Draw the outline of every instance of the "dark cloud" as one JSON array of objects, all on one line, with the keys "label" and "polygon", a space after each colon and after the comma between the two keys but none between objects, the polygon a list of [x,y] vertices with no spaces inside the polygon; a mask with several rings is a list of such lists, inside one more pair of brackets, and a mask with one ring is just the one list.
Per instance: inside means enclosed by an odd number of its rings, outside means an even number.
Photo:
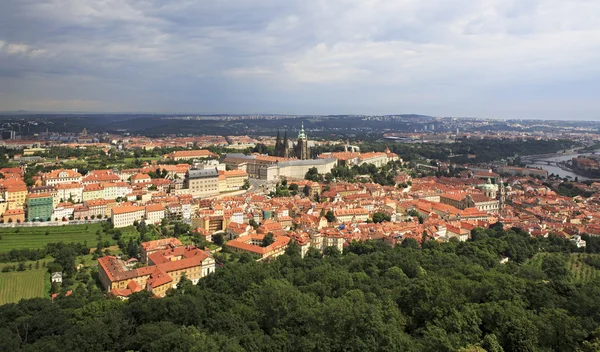
[{"label": "dark cloud", "polygon": [[[576,100],[579,111],[589,116],[600,112],[593,96],[585,93],[575,100],[566,90],[580,82],[593,92],[600,89],[600,73],[595,63],[600,59],[600,27],[594,15],[600,12],[600,2],[582,0],[566,2],[558,0],[423,1],[275,0],[163,0],[4,0],[0,6],[0,78],[7,83],[0,85],[0,103],[5,109],[53,109],[86,108],[96,111],[151,111],[331,113],[394,113],[412,111],[440,115],[503,115],[533,117],[562,117]],[[514,108],[507,108],[511,90],[518,93]]]}]

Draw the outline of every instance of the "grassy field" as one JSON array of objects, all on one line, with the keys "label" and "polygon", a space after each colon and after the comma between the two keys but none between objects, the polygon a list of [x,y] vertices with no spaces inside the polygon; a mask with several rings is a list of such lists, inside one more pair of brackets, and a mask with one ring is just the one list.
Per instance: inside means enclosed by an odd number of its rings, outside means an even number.
[{"label": "grassy field", "polygon": [[21,299],[25,298],[44,297],[46,296],[46,281],[47,279],[45,270],[41,268],[37,270],[29,270],[18,272],[0,273],[0,305],[8,303],[17,302]]},{"label": "grassy field", "polygon": [[[0,252],[7,252],[13,249],[38,249],[42,248],[48,243],[64,242],[67,243],[83,243],[87,241],[89,247],[95,247],[97,242],[96,235],[97,230],[101,230],[101,225],[98,223],[95,224],[81,225],[71,225],[51,227],[27,228],[23,227],[19,228],[0,229],[0,234],[2,238],[0,241]],[[131,237],[137,235],[137,231],[133,228],[125,228],[121,230],[123,234],[123,240],[126,241]],[[112,244],[117,243],[108,235],[103,233],[103,240],[108,240]],[[48,235],[45,234],[48,230]]]}]

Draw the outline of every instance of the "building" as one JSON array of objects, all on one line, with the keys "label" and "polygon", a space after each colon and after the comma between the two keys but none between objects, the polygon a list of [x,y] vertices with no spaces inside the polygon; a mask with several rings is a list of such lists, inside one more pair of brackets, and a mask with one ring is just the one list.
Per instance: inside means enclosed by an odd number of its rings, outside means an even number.
[{"label": "building", "polygon": [[232,169],[238,169],[246,171],[251,178],[260,178],[260,174],[262,169],[280,162],[295,160],[290,158],[272,156],[255,153],[250,155],[246,155],[242,153],[227,153],[223,162]]},{"label": "building", "polygon": [[120,182],[121,178],[114,171],[110,170],[93,170],[84,177],[81,182],[85,185],[94,184],[101,184],[109,182]]},{"label": "building", "polygon": [[145,208],[145,221],[150,224],[155,224],[160,223],[165,216],[165,209],[163,205],[161,204],[150,204],[152,205],[147,205]]},{"label": "building", "polygon": [[214,158],[219,156],[213,153],[208,150],[184,150],[182,151],[176,151],[171,153],[164,156],[169,159],[177,161],[184,160],[202,159],[209,158]]},{"label": "building", "polygon": [[142,263],[148,263],[148,256],[153,253],[164,250],[179,247],[183,245],[180,240],[176,238],[167,238],[165,239],[155,240],[141,243],[140,248],[140,256]]},{"label": "building", "polygon": [[190,194],[195,197],[214,195],[219,193],[219,171],[216,169],[206,169],[204,170],[189,170],[184,181],[184,187],[188,189]]},{"label": "building", "polygon": [[104,187],[100,184],[95,183],[91,183],[86,185],[85,186],[82,193],[82,201],[85,201],[97,199],[104,199]]},{"label": "building", "polygon": [[13,185],[5,186],[4,191],[4,199],[6,200],[8,209],[23,209],[25,204],[28,192],[26,185],[24,184],[17,184]]},{"label": "building", "polygon": [[124,205],[126,206],[113,207],[111,211],[111,221],[114,227],[117,228],[125,227],[133,225],[135,221],[140,221],[144,219],[145,213],[145,208],[141,206],[129,205]]},{"label": "building", "polygon": [[506,166],[501,166],[503,167],[498,167],[496,171],[500,174],[504,174],[514,176],[528,176],[546,178],[548,177],[548,171],[542,169],[526,168]]},{"label": "building", "polygon": [[5,223],[23,223],[25,220],[25,213],[23,209],[9,209],[11,210],[6,210],[2,215],[2,222]]},{"label": "building", "polygon": [[310,151],[308,145],[308,138],[304,130],[303,122],[302,127],[299,133],[296,144],[290,143],[287,137],[287,132],[288,131],[284,132],[284,137],[282,142],[279,130],[278,132],[275,145],[275,150],[274,152],[276,157],[292,158],[296,158],[301,160],[305,160],[310,158]]},{"label": "building", "polygon": [[151,182],[151,177],[147,174],[138,173],[138,174],[132,176],[131,179],[131,183],[133,184],[146,183]]},{"label": "building", "polygon": [[226,243],[227,247],[237,252],[246,253],[258,256],[259,257],[259,261],[277,257],[284,254],[287,247],[290,241],[290,238],[286,236],[274,236],[272,244],[263,247],[262,244],[265,235],[261,234],[251,234],[231,240]]},{"label": "building", "polygon": [[47,221],[51,220],[53,211],[53,202],[54,200],[52,195],[48,193],[42,193],[38,194],[30,194],[27,198],[27,221],[42,220]]},{"label": "building", "polygon": [[59,170],[54,170],[47,173],[43,174],[41,178],[44,186],[53,186],[58,184],[69,183],[80,183],[82,180],[82,175],[75,169],[70,170],[66,169],[57,169]]},{"label": "building", "polygon": [[282,178],[297,179],[304,179],[307,172],[312,168],[316,168],[319,174],[324,174],[329,173],[336,165],[336,159],[310,159],[308,160],[294,160],[279,162],[268,166],[264,166],[259,169],[259,179],[264,180],[278,180]]},{"label": "building", "polygon": [[59,203],[66,201],[70,201],[74,203],[82,202],[83,195],[83,191],[84,187],[81,183],[71,182],[73,183],[61,183],[54,186],[56,190],[56,197]]},{"label": "building", "polygon": [[215,272],[215,261],[209,253],[192,246],[171,246],[147,255],[147,266],[138,268],[130,269],[125,262],[113,256],[107,256],[98,259],[99,269],[99,278],[105,290],[118,297],[125,299],[132,293],[146,290],[158,297],[164,297],[169,289],[175,289],[183,276],[196,284],[199,279]]},{"label": "building", "polygon": [[369,216],[368,210],[361,208],[352,208],[350,209],[335,209],[334,214],[337,221],[342,222],[350,222],[357,223],[366,222]]},{"label": "building", "polygon": [[219,171],[219,175],[223,177],[223,179],[219,181],[223,183],[223,185],[220,185],[221,192],[228,191],[233,191],[242,189],[242,188],[248,179],[248,175],[246,171],[242,170],[231,170],[227,171]]}]

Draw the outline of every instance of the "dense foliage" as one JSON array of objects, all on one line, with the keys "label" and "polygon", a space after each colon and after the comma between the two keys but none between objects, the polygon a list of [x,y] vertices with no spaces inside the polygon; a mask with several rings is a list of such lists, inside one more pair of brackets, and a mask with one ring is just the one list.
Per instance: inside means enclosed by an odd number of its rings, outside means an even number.
[{"label": "dense foliage", "polygon": [[[366,142],[361,145],[361,151],[374,151],[383,152],[387,146],[393,152],[398,154],[406,161],[411,161],[425,158],[444,161],[465,162],[488,162],[505,158],[513,157],[516,155],[530,155],[551,153],[555,153],[569,148],[573,146],[573,142],[566,140],[533,140],[525,141],[484,139],[470,140],[458,140],[454,143],[440,143],[436,144],[430,143],[411,144],[388,142]],[[467,160],[467,154],[472,154],[476,155],[476,159],[472,160]],[[464,157],[450,157],[460,155]]]},{"label": "dense foliage", "polygon": [[[0,307],[0,350],[19,351],[359,351],[449,351],[484,349],[488,351],[595,351],[600,347],[597,328],[600,323],[600,281],[574,283],[564,259],[574,248],[564,238],[534,239],[519,231],[503,231],[499,225],[491,229],[473,231],[474,240],[464,243],[425,242],[421,249],[413,239],[393,248],[378,242],[353,242],[343,255],[330,251],[326,257],[311,249],[303,260],[295,250],[270,263],[231,263],[194,286],[189,282],[184,282],[164,299],[153,299],[145,292],[132,296],[129,301],[107,300],[81,286],[69,297],[60,298],[53,305],[48,299],[33,299]],[[540,266],[530,265],[531,259],[541,251],[545,252]],[[511,259],[507,264],[499,264],[503,255]]]}]

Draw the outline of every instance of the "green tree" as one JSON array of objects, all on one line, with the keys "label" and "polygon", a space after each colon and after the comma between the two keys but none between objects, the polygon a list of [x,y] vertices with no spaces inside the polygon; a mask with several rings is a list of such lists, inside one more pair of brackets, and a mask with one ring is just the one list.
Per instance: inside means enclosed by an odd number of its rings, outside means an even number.
[{"label": "green tree", "polygon": [[336,218],[334,213],[332,213],[334,212],[330,210],[326,212],[325,217],[329,223],[337,221],[336,220]]},{"label": "green tree", "polygon": [[270,245],[274,242],[274,234],[270,232],[264,236],[261,245],[262,247],[266,247]]},{"label": "green tree", "polygon": [[548,255],[543,257],[542,264],[542,270],[550,279],[560,281],[568,279],[570,275],[566,260],[562,257],[558,255]]}]

